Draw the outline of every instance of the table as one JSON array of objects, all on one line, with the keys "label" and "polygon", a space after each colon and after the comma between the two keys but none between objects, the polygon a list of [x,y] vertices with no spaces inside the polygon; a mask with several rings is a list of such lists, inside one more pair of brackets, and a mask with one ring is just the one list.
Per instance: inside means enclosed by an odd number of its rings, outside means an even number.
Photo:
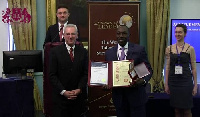
[{"label": "table", "polygon": [[5,79],[0,78],[0,117],[34,117],[34,107],[33,88],[33,79],[24,79],[24,80],[17,78],[14,77]]},{"label": "table", "polygon": [[[148,96],[149,98],[146,106],[147,116],[148,117],[174,117],[174,109],[170,106],[169,95],[168,95],[165,93],[149,93]],[[194,108],[193,106],[192,111],[193,117],[200,117],[200,96],[198,95],[193,98]]]}]

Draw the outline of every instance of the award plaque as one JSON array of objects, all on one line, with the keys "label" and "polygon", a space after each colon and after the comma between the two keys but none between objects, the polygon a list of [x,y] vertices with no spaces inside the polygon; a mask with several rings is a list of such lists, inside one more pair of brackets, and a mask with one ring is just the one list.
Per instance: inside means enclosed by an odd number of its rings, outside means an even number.
[{"label": "award plaque", "polygon": [[132,66],[128,66],[130,67],[129,72],[128,72],[131,78],[134,79],[136,75],[137,76],[140,78],[142,78],[150,74],[150,73],[144,62],[142,63],[141,63],[133,67]]}]

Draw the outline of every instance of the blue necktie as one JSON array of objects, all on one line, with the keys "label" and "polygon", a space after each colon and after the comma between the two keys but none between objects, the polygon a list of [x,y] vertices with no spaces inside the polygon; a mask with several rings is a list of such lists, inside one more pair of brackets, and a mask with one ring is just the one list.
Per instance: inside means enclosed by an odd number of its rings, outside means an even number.
[{"label": "blue necktie", "polygon": [[121,49],[122,50],[121,53],[120,60],[125,60],[125,54],[123,46]]}]

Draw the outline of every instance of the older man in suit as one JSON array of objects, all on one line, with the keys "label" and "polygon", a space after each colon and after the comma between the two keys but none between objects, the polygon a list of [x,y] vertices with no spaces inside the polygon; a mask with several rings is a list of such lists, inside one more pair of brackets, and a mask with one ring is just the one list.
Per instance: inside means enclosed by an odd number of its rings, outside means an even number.
[{"label": "older man in suit", "polygon": [[128,87],[123,87],[112,88],[112,96],[114,105],[116,109],[117,117],[146,117],[145,106],[146,101],[147,103],[147,97],[145,89],[146,84],[150,79],[152,75],[153,72],[149,62],[148,63],[147,55],[145,51],[145,48],[139,45],[128,42],[129,38],[130,35],[129,30],[125,25],[118,27],[116,37],[117,35],[118,44],[112,48],[106,51],[105,56],[105,60],[108,61],[116,61],[121,59],[122,53],[121,55],[122,49],[121,49],[122,47],[125,54],[126,55],[122,58],[128,60],[134,60],[134,64],[135,66],[143,62],[145,63],[147,67],[150,72],[150,74],[142,78],[137,78],[139,79],[135,80],[135,84],[129,84],[132,86]]},{"label": "older man in suit", "polygon": [[86,89],[87,85],[88,71],[88,54],[87,50],[80,46],[75,45],[76,40],[78,37],[78,31],[76,25],[70,24],[69,24],[64,27],[64,32],[65,44],[52,48],[50,52],[50,70],[49,75],[50,77],[50,81],[52,85],[53,92],[53,117],[78,117],[82,115],[85,110],[85,103],[87,95]]}]

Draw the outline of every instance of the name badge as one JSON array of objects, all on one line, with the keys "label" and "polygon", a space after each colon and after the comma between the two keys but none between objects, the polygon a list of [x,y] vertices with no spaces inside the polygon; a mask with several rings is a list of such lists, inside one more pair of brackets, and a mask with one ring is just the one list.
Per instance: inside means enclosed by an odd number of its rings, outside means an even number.
[{"label": "name badge", "polygon": [[175,74],[182,74],[182,66],[178,65],[176,65],[175,68]]}]

